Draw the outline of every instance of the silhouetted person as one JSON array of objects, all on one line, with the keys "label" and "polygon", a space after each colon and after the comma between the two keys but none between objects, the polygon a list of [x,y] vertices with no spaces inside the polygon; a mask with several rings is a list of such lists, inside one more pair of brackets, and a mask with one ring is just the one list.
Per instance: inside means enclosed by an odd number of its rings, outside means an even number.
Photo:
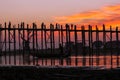
[{"label": "silhouetted person", "polygon": [[30,50],[30,48],[29,43],[30,43],[28,38],[27,40],[22,37],[21,38],[23,41],[23,46],[24,50]]},{"label": "silhouetted person", "polygon": [[29,42],[30,44],[29,39],[27,40],[22,37],[21,38],[23,41],[23,49],[25,53],[24,56],[25,61],[28,63],[30,63],[30,58],[29,60],[30,56],[30,47]]},{"label": "silhouetted person", "polygon": [[63,57],[63,46],[60,44],[59,45],[60,53]]},{"label": "silhouetted person", "polygon": [[30,50],[29,42],[30,43],[28,40],[25,40],[24,42],[23,40],[24,46],[23,48],[26,50]]}]

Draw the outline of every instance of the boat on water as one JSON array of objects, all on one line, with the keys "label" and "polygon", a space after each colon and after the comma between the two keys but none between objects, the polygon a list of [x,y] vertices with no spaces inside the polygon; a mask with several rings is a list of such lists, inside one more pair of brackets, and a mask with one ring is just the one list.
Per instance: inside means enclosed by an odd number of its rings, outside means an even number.
[{"label": "boat on water", "polygon": [[31,55],[36,57],[39,58],[65,58],[70,56],[70,54],[65,54],[58,52],[60,51],[56,52],[52,52],[54,53],[49,52],[49,50],[47,51],[37,51],[29,54],[31,54]]},{"label": "boat on water", "polygon": [[72,55],[66,51],[67,52],[63,51],[62,51],[58,48],[56,49],[52,49],[54,50],[49,49],[37,50],[28,52],[33,56],[34,56],[38,58],[66,58]]}]

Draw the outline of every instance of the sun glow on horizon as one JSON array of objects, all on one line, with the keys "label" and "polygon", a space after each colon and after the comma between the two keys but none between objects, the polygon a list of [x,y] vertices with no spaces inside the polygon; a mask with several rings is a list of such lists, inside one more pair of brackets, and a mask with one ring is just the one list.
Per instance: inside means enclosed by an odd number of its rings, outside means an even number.
[{"label": "sun glow on horizon", "polygon": [[68,16],[66,16],[54,17],[55,22],[63,24],[67,23],[74,24],[89,25],[89,24],[91,25],[95,25],[93,26],[97,25],[99,26],[104,24],[109,27],[110,26],[111,26],[115,27],[120,25],[120,4],[116,4],[118,5],[108,6],[102,7],[101,9],[93,10],[80,13],[75,14]]}]

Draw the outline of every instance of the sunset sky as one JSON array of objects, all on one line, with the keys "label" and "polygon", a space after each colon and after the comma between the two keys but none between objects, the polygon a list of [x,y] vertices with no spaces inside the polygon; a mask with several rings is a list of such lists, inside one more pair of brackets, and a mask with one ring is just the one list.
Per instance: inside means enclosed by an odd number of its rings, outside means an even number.
[{"label": "sunset sky", "polygon": [[38,24],[42,22],[45,22],[46,24],[51,23],[59,23],[63,24],[68,23],[86,25],[90,24],[99,25],[103,24],[116,26],[120,26],[120,0],[0,0],[0,23],[2,23],[6,21],[12,21],[10,22],[17,24],[15,23],[20,23],[21,21],[25,21],[26,23],[30,23],[35,22]]}]

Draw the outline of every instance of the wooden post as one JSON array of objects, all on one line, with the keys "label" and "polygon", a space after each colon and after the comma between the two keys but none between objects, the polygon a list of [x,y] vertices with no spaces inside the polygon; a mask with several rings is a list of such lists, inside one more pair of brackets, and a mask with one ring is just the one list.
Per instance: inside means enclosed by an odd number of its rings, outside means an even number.
[{"label": "wooden post", "polygon": [[111,55],[110,53],[111,57],[111,64],[110,62],[111,68],[113,68],[113,61],[112,54],[113,54],[112,47],[113,49],[112,45],[113,47],[112,42],[112,27],[110,25],[110,40],[111,44],[110,47],[110,51]]},{"label": "wooden post", "polygon": [[9,22],[8,29],[8,39],[9,45],[8,43],[9,47],[9,64],[11,64],[11,41],[10,36],[11,32],[10,34],[11,24],[11,22]]},{"label": "wooden post", "polygon": [[[54,36],[55,32],[54,34],[55,30],[54,26],[53,24],[52,35],[52,40],[53,44],[52,42],[53,48],[53,54],[58,54],[56,53],[55,52],[55,41]],[[55,65],[55,59],[53,59],[53,65]]]},{"label": "wooden post", "polygon": [[53,40],[52,35],[52,29],[53,25],[51,23],[50,25],[50,41],[51,51],[51,55],[53,52],[52,48],[53,50],[52,38]]},{"label": "wooden post", "polygon": [[58,43],[61,44],[61,38],[60,29],[60,25],[58,24],[55,25],[58,27]]},{"label": "wooden post", "polygon": [[20,28],[21,30],[19,23],[18,25],[18,39],[19,51],[19,64],[22,64],[21,60],[22,62],[21,55],[21,41],[20,36],[21,32],[20,34]]},{"label": "wooden post", "polygon": [[[23,55],[22,53],[23,59],[23,64],[25,64],[25,51],[24,47],[25,45],[25,41],[23,40],[22,39],[23,43]],[[25,39],[25,31],[24,26],[25,28],[24,23],[23,21],[21,24],[21,28],[23,29],[22,31],[23,35],[22,33],[23,36],[23,39]]]},{"label": "wooden post", "polygon": [[[37,25],[35,25],[35,29],[36,27],[35,31],[36,35],[35,33],[36,37],[35,36],[36,43],[36,51],[39,55],[38,46],[38,36]],[[39,65],[38,61],[38,57],[36,60],[36,65]]]},{"label": "wooden post", "polygon": [[[44,56],[43,47],[43,33],[44,27],[44,23],[42,23],[41,26],[41,47],[40,51],[41,49],[41,54],[43,54]],[[42,62],[42,66],[43,64],[43,58],[41,58]]]},{"label": "wooden post", "polygon": [[117,47],[117,55],[116,53],[117,59],[117,67],[119,67],[119,38],[118,27],[116,27],[116,35]]},{"label": "wooden post", "polygon": [[7,37],[6,28],[7,26],[5,21],[5,64],[7,64],[7,60],[6,55],[7,43],[6,45],[7,39],[6,40]]},{"label": "wooden post", "polygon": [[86,60],[85,56],[86,56],[85,43],[85,27],[83,26],[81,27],[82,31],[82,52],[83,58],[82,65],[85,66],[86,64]]},{"label": "wooden post", "polygon": [[[99,66],[99,47],[96,47],[96,65]],[[99,45],[98,40],[99,42],[99,31],[97,25],[96,27],[96,39],[97,45]]]},{"label": "wooden post", "polygon": [[89,64],[91,67],[91,54],[92,56],[91,47],[91,26],[89,24],[88,28],[89,27],[88,35],[89,39],[88,37],[89,43]]},{"label": "wooden post", "polygon": [[[60,29],[61,33],[61,45],[63,48],[63,35],[64,37],[63,32],[63,28],[61,24],[61,31]],[[61,56],[60,61],[60,65],[63,65],[64,64],[63,59]],[[64,51],[63,53],[60,53],[64,55]],[[65,52],[65,54],[66,54],[66,53]]]},{"label": "wooden post", "polygon": [[[73,45],[71,42],[71,34],[70,25],[68,28],[68,41],[70,46],[69,47],[69,51],[70,49],[69,53],[71,56]],[[68,65],[71,65],[71,58],[68,58]]]},{"label": "wooden post", "polygon": [[[70,48],[69,35],[69,25],[67,24],[65,25],[66,29],[66,54],[70,54]],[[69,62],[67,57],[66,60],[66,64],[69,65]]]},{"label": "wooden post", "polygon": [[[105,45],[106,44],[106,34],[105,25],[103,23],[103,44]],[[104,64],[106,67],[106,46],[104,46],[103,52],[104,54]]]},{"label": "wooden post", "polygon": [[78,52],[78,44],[77,39],[78,35],[77,37],[77,33],[76,24],[74,27],[74,31],[75,43],[75,57],[76,55],[75,62],[76,67],[78,64],[78,58],[77,60]]},{"label": "wooden post", "polygon": [[[53,38],[51,37],[53,37],[52,33],[52,29],[53,25],[51,23],[50,26],[50,54],[54,53],[53,52]],[[51,65],[53,65],[53,59],[51,57]]]},{"label": "wooden post", "polygon": [[[35,23],[33,23],[33,30],[32,28],[33,32],[33,38],[32,36],[33,42],[32,40],[33,46],[33,53],[34,55],[35,51],[35,33],[34,35],[35,31]],[[35,65],[35,56],[33,55],[33,61],[33,65]]]},{"label": "wooden post", "polygon": [[13,26],[13,30],[14,40],[14,63],[16,66],[16,33],[15,26]]}]

